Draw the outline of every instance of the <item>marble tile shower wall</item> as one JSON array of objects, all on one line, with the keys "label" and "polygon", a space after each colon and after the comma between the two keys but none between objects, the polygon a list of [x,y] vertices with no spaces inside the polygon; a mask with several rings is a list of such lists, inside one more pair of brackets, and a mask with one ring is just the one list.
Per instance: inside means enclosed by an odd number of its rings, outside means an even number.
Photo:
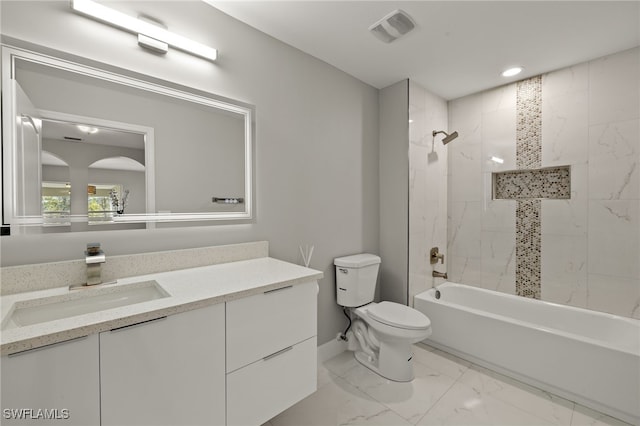
[{"label": "marble tile shower wall", "polygon": [[[544,300],[632,317],[640,318],[640,48],[630,50],[542,75],[542,167],[571,165],[571,200],[541,200],[541,296]],[[449,128],[458,130],[460,137],[449,146],[448,207],[449,280],[515,294],[516,200],[491,200],[491,172],[516,169],[516,84],[505,86],[449,102]],[[503,159],[503,163],[492,162],[491,157]]]},{"label": "marble tile shower wall", "polygon": [[447,147],[442,144],[442,135],[438,135],[433,141],[432,130],[447,130],[447,106],[446,101],[432,94],[414,82],[409,83],[409,141],[409,270],[409,304],[413,305],[413,296],[432,287],[434,283],[431,273],[433,269],[442,272],[446,271],[446,266],[439,263],[435,268],[429,262],[429,254],[431,247],[438,247],[446,256],[447,196]]}]

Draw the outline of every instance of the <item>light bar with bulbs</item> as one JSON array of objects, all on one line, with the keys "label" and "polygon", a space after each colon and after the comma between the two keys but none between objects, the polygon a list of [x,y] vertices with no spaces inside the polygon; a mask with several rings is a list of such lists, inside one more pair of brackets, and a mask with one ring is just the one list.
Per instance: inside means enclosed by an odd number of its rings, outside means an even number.
[{"label": "light bar with bulbs", "polygon": [[[173,33],[165,29],[115,10],[90,0],[72,0],[71,5],[74,10],[80,13],[122,29],[139,35],[139,39],[146,40],[148,45],[149,42],[156,42],[157,46],[167,45],[175,48],[212,61],[217,60],[217,50],[179,35]],[[163,49],[155,48],[156,51],[166,51]],[[142,43],[140,44],[146,47],[152,47]]]}]

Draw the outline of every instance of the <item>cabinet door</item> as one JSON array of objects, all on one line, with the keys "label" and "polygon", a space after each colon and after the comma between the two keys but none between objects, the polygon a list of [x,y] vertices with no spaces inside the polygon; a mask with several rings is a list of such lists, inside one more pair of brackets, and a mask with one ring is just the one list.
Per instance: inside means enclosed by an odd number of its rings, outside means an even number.
[{"label": "cabinet door", "polygon": [[219,304],[100,334],[100,370],[102,406],[101,410],[102,426],[117,425],[221,425],[225,423],[225,327],[224,304]]},{"label": "cabinet door", "polygon": [[1,387],[2,425],[78,425],[87,426],[100,424],[99,411],[100,399],[99,395],[98,336],[94,334],[89,336],[43,347],[8,356],[3,356],[1,360]]},{"label": "cabinet door", "polygon": [[231,372],[246,365],[285,348],[317,335],[317,301],[318,287],[316,281],[287,287],[236,300],[227,303],[227,372]]},{"label": "cabinet door", "polygon": [[260,425],[317,390],[317,353],[316,338],[313,337],[298,344],[275,353],[229,374],[227,378],[227,425],[233,426]]}]

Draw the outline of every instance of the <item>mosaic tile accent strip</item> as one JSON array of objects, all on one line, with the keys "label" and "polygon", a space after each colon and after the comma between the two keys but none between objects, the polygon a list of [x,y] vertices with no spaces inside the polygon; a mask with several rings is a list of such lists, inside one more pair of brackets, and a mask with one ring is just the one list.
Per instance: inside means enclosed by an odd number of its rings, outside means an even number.
[{"label": "mosaic tile accent strip", "polygon": [[516,106],[517,119],[516,132],[516,164],[518,169],[527,169],[540,168],[542,164],[542,148],[541,144],[542,134],[542,77],[538,76],[517,83]]},{"label": "mosaic tile accent strip", "polygon": [[493,173],[493,199],[514,199],[518,200],[527,199],[569,199],[571,194],[570,175],[570,166],[562,166],[558,167],[530,170],[519,170]]},{"label": "mosaic tile accent strip", "polygon": [[[518,199],[516,214],[516,294],[521,296],[539,299],[541,295],[541,224],[540,220],[541,206],[541,201],[537,199]],[[540,75],[517,83],[516,112],[517,116],[516,131],[516,164],[518,169],[537,169],[541,168],[542,148],[541,142],[542,128],[542,79]],[[511,184],[518,180],[518,185],[509,186],[512,192],[516,192],[533,194],[533,186],[537,192],[542,192],[539,188],[545,185],[541,183],[533,184],[538,179],[527,179],[527,175],[521,174],[519,178],[511,179]]]},{"label": "mosaic tile accent strip", "polygon": [[520,200],[517,202],[516,215],[516,291],[519,296],[540,299],[541,295],[541,225],[540,217],[541,213],[541,200],[536,199],[532,200]]}]

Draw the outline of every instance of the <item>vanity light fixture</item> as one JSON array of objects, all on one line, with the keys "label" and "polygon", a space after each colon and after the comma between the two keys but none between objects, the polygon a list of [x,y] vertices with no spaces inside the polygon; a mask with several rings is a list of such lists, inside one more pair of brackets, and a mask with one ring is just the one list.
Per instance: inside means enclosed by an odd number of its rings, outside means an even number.
[{"label": "vanity light fixture", "polygon": [[516,75],[523,71],[523,67],[517,66],[518,67],[514,67],[504,70],[501,75],[504,77],[511,77]]},{"label": "vanity light fixture", "polygon": [[215,61],[217,57],[217,50],[179,35],[173,33],[159,26],[138,18],[133,17],[100,4],[92,0],[72,0],[71,3],[73,10],[90,17],[138,35],[139,44],[154,51],[164,53],[168,52],[168,46],[184,51],[211,61]]},{"label": "vanity light fixture", "polygon": [[499,157],[493,156],[489,159],[492,161],[499,164],[503,164],[505,160]]}]

